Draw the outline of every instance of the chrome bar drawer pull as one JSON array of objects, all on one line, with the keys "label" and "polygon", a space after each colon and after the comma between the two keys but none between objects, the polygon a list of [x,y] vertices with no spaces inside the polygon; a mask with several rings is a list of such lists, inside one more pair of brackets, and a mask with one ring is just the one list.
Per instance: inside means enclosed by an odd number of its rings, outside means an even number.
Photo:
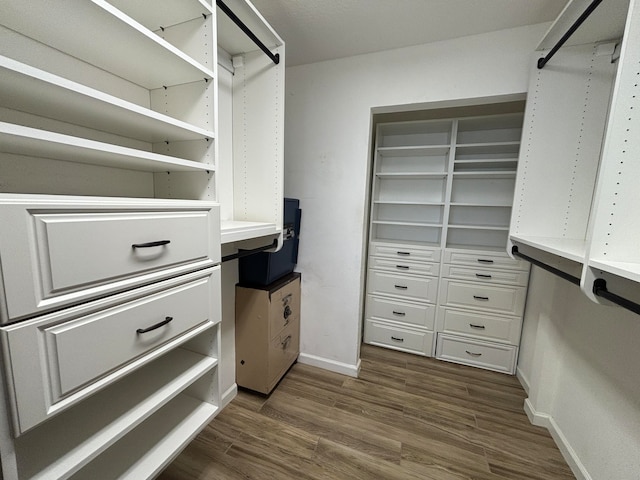
[{"label": "chrome bar drawer pull", "polygon": [[173,320],[173,317],[167,316],[164,320],[158,323],[144,329],[141,328],[136,330],[137,335],[138,334],[142,334],[159,328],[167,324]]},{"label": "chrome bar drawer pull", "polygon": [[486,301],[490,300],[489,299],[489,297],[482,296],[478,296],[474,295],[473,298],[477,300]]},{"label": "chrome bar drawer pull", "polygon": [[472,324],[470,322],[469,326],[472,328],[485,330],[485,326],[483,325]]},{"label": "chrome bar drawer pull", "polygon": [[159,240],[161,241],[156,241],[152,242],[137,244],[132,244],[132,248],[134,249],[139,248],[147,248],[161,246],[166,245],[170,243],[170,240]]},{"label": "chrome bar drawer pull", "polygon": [[479,357],[483,354],[481,353],[479,353],[471,352],[467,350],[464,351],[471,356],[475,357]]},{"label": "chrome bar drawer pull", "polygon": [[402,342],[405,340],[402,338],[391,336],[391,339],[398,342]]}]

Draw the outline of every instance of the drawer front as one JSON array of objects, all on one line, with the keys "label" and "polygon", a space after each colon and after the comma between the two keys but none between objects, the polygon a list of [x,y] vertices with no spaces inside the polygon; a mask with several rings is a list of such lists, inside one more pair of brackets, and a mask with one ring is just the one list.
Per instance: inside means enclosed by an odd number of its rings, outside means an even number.
[{"label": "drawer front", "polygon": [[402,259],[393,260],[384,258],[370,257],[369,263],[369,267],[379,270],[400,273],[408,273],[416,275],[422,275],[437,276],[439,273],[439,263],[424,263],[409,261]]},{"label": "drawer front", "polygon": [[12,380],[20,432],[25,430],[45,419],[48,415],[61,410],[207,329],[220,321],[220,266],[149,286],[84,305],[2,328],[3,343],[10,359],[8,374]]},{"label": "drawer front", "polygon": [[370,270],[368,288],[370,294],[392,295],[404,298],[435,303],[437,296],[437,285],[438,281],[437,277],[415,277],[407,275],[398,275]]},{"label": "drawer front", "polygon": [[106,199],[105,204],[45,205],[27,203],[20,205],[0,203],[0,212],[7,217],[10,228],[3,228],[0,234],[0,252],[3,258],[2,271],[6,293],[6,310],[0,313],[3,323],[30,317],[68,305],[113,293],[210,266],[220,262],[219,231],[219,207],[214,204],[198,204],[186,201],[184,207],[176,207],[177,202],[159,202],[158,206],[152,209],[153,202],[110,206]]},{"label": "drawer front", "polygon": [[453,265],[443,265],[443,276],[447,278],[457,279],[471,281],[479,283],[516,285],[523,286],[527,286],[529,273],[528,271],[514,270],[509,271],[507,270],[487,269],[482,267],[474,268],[465,267]]},{"label": "drawer front", "polygon": [[272,340],[288,325],[293,321],[299,321],[300,315],[300,279],[297,278],[271,294],[270,302],[269,325],[269,339]]},{"label": "drawer front", "polygon": [[494,252],[465,252],[447,249],[444,253],[444,263],[458,265],[463,265],[493,269],[491,268],[520,270],[529,271],[529,264],[524,261],[511,259],[507,254],[501,254]]},{"label": "drawer front", "polygon": [[444,307],[440,307],[438,312],[439,316],[439,324],[444,332],[469,337],[473,337],[490,341],[515,345],[519,344],[522,322],[520,317],[505,317],[494,315],[487,315],[469,311],[451,309]]},{"label": "drawer front", "polygon": [[474,366],[505,373],[514,374],[518,349],[514,346],[497,344],[443,334],[438,334],[436,350],[436,358],[457,363]]},{"label": "drawer front", "polygon": [[436,248],[434,249],[420,249],[404,245],[386,245],[372,244],[371,255],[378,257],[382,257],[407,260],[433,262],[439,262],[441,257],[441,250]]},{"label": "drawer front", "polygon": [[430,330],[434,330],[435,310],[435,306],[427,304],[418,304],[377,297],[369,295],[367,298],[366,311],[366,317],[404,323],[426,328]]},{"label": "drawer front", "polygon": [[470,308],[489,311],[494,311],[500,313],[519,316],[523,313],[526,296],[526,288],[514,286],[484,285],[468,282],[464,282],[447,279],[443,279],[442,282],[440,296],[440,304],[453,307],[457,307]]},{"label": "drawer front", "polygon": [[392,325],[382,323],[370,320],[365,320],[365,326],[364,339],[365,343],[388,347],[422,355],[431,356],[432,343],[433,339],[433,332],[428,332],[412,330]]},{"label": "drawer front", "polygon": [[278,381],[287,368],[294,362],[298,355],[299,351],[299,322],[293,320],[289,325],[270,341],[268,355],[268,383],[271,384]]}]

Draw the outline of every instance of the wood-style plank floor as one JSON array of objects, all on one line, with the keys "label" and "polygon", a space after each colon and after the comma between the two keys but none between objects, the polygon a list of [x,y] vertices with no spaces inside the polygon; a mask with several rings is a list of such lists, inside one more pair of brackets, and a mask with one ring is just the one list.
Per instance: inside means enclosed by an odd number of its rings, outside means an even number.
[{"label": "wood-style plank floor", "polygon": [[530,424],[523,410],[526,395],[515,377],[375,347],[363,345],[361,375],[357,379],[296,363],[269,397],[241,390],[238,395],[160,476],[160,480],[234,480],[238,479],[275,480],[418,480],[514,480],[518,479],[563,480],[575,478],[546,430]]}]

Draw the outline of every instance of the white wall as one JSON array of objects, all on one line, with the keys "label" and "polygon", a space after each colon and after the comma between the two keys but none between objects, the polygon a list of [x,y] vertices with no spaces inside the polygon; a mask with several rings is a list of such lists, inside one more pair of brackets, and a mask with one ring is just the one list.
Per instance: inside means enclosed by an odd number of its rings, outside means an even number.
[{"label": "white wall", "polygon": [[639,480],[640,476],[640,358],[638,354],[640,338],[640,316],[619,308],[598,305],[588,300],[576,286],[535,267],[532,272],[519,363],[519,375],[529,386],[528,412],[534,423],[548,427],[568,458],[578,478],[593,479]]},{"label": "white wall", "polygon": [[361,333],[362,286],[364,279],[364,262],[363,253],[366,225],[371,108],[376,107],[508,95],[526,92],[531,54],[548,25],[542,24],[424,45],[289,68],[286,73],[285,156],[285,196],[300,198],[303,214],[298,271],[302,272],[301,361],[351,375],[357,374]]}]

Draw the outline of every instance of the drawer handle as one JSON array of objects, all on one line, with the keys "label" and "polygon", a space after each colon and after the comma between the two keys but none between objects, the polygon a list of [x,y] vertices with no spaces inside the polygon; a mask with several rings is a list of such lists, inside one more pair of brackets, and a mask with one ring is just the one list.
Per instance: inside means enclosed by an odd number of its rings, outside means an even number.
[{"label": "drawer handle", "polygon": [[486,259],[479,259],[481,258],[477,259],[478,262],[483,263],[490,264],[494,263],[494,260]]},{"label": "drawer handle", "polygon": [[471,356],[475,357],[479,357],[483,354],[481,353],[479,353],[471,352],[467,350],[465,350],[467,354],[469,354]]},{"label": "drawer handle", "polygon": [[289,303],[292,297],[292,293],[288,293],[290,294],[285,295],[282,299],[283,304],[286,305]]},{"label": "drawer handle", "polygon": [[406,314],[405,312],[393,311],[391,312],[395,315],[401,316],[405,316]]},{"label": "drawer handle", "polygon": [[474,275],[479,278],[483,278],[490,279],[492,278],[492,275],[485,274],[481,274],[477,273]]},{"label": "drawer handle", "polygon": [[159,240],[161,241],[156,241],[152,242],[137,244],[132,244],[132,248],[134,249],[139,248],[147,248],[161,246],[166,245],[170,243],[170,240]]},{"label": "drawer handle", "polygon": [[396,268],[400,269],[404,269],[407,270],[411,268],[408,266],[400,265],[396,265]]},{"label": "drawer handle", "polygon": [[469,326],[472,328],[484,330],[485,328],[485,326],[483,325],[471,324],[470,322]]},{"label": "drawer handle", "polygon": [[283,350],[286,350],[288,347],[292,337],[291,335],[288,335],[281,343]]},{"label": "drawer handle", "polygon": [[393,341],[402,342],[405,340],[402,338],[391,336],[391,338]]},{"label": "drawer handle", "polygon": [[173,317],[167,316],[164,320],[156,324],[144,329],[141,328],[136,330],[137,335],[138,334],[143,334],[161,327],[167,324],[173,320]]},{"label": "drawer handle", "polygon": [[398,251],[397,252],[398,255],[409,256],[411,253],[410,252]]},{"label": "drawer handle", "polygon": [[399,285],[395,285],[394,284],[395,288],[403,290],[407,290],[408,288],[408,286]]},{"label": "drawer handle", "polygon": [[478,296],[474,295],[473,298],[477,300],[486,301],[490,300],[489,299],[489,297],[482,296]]},{"label": "drawer handle", "polygon": [[283,316],[285,320],[292,314],[292,311],[289,305],[286,305],[284,309]]}]

